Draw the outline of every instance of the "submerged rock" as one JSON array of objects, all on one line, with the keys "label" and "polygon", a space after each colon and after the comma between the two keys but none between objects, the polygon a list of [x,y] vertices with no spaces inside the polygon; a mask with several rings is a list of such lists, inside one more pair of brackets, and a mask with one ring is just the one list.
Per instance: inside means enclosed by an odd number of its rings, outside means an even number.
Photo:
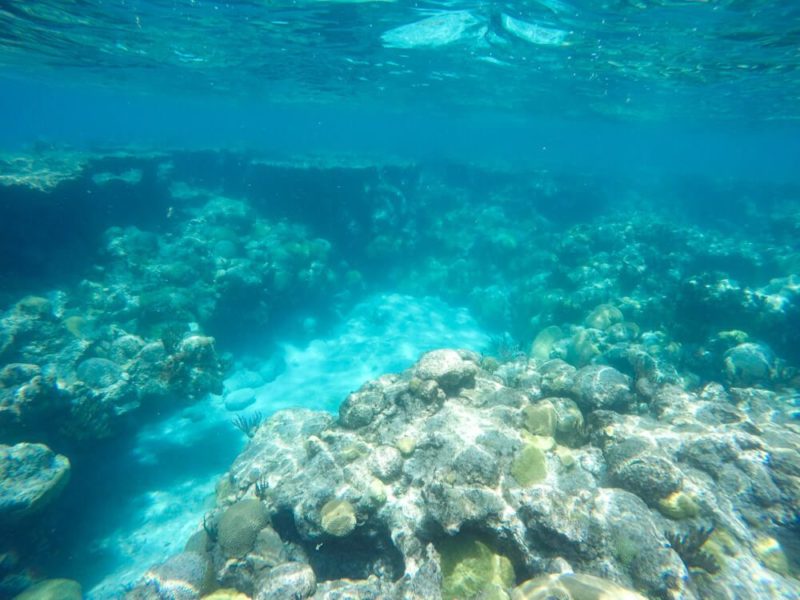
[{"label": "submerged rock", "polygon": [[77,366],[76,371],[77,377],[89,386],[95,388],[106,388],[113,385],[121,380],[123,376],[123,371],[117,364],[110,360],[103,358],[90,358],[82,362]]},{"label": "submerged rock", "polygon": [[326,503],[321,510],[321,526],[322,530],[331,535],[337,537],[345,537],[355,529],[357,521],[355,511],[351,503],[345,500],[333,500]]},{"label": "submerged rock", "polygon": [[441,595],[444,600],[458,600],[464,598],[500,598],[499,593],[512,586],[515,580],[514,567],[509,559],[495,551],[483,541],[475,537],[467,535],[461,535],[442,540],[437,547],[441,560],[443,578]]},{"label": "submerged rock", "polygon": [[611,409],[625,411],[633,401],[633,395],[631,391],[631,382],[629,378],[612,367],[601,365],[591,365],[578,370],[575,376],[574,390],[578,404],[586,411],[602,409]]},{"label": "submerged rock", "polygon": [[48,579],[40,582],[32,586],[20,594],[14,597],[14,600],[82,600],[83,596],[81,587],[79,583],[75,581],[67,579]]},{"label": "submerged rock", "polygon": [[167,598],[177,600],[198,600],[214,587],[213,576],[208,558],[200,553],[187,551],[171,557],[161,564],[151,569],[143,576],[142,581],[135,590],[126,595],[126,600],[144,600],[150,598]]},{"label": "submerged rock", "polygon": [[20,443],[13,446],[0,445],[0,520],[0,524],[7,524],[16,522],[34,515],[55,499],[69,481],[70,471],[70,463],[66,457],[56,454],[43,444]]},{"label": "submerged rock", "polygon": [[435,380],[443,390],[449,393],[454,393],[463,387],[471,387],[477,370],[477,366],[473,362],[463,359],[459,353],[453,350],[437,350],[425,354],[416,365],[416,375],[422,380]]},{"label": "submerged rock", "polygon": [[[291,589],[302,597],[337,598],[336,590],[356,590],[406,598],[535,597],[539,594],[560,594],[567,598],[614,596],[694,599],[737,589],[757,598],[760,577],[782,577],[793,568],[765,540],[791,534],[792,507],[800,503],[800,488],[789,486],[780,490],[772,483],[793,469],[787,448],[776,446],[774,464],[763,461],[764,446],[740,419],[709,422],[704,417],[718,402],[731,403],[711,393],[702,398],[668,384],[649,395],[652,414],[627,415],[603,407],[628,408],[636,396],[628,378],[611,367],[596,365],[573,372],[553,360],[541,365],[542,374],[524,358],[503,368],[529,374],[513,379],[514,389],[459,351],[439,351],[427,354],[403,374],[380,377],[350,395],[337,420],[313,411],[280,411],[261,426],[226,476],[230,486],[210,517],[212,555],[219,583],[266,597]],[[591,411],[585,424],[577,403],[567,396],[538,399],[540,376],[550,371],[575,375],[568,392]],[[241,521],[243,543],[230,553],[229,514],[245,504],[260,515],[257,520]],[[543,572],[561,572],[515,588],[514,581]],[[734,559],[713,544],[736,548],[747,560]],[[735,526],[739,513],[749,515],[751,529]],[[713,581],[689,569],[713,570]],[[800,588],[786,578],[781,584],[800,592]],[[771,415],[766,403],[757,414]]]},{"label": "submerged rock", "polygon": [[725,355],[724,362],[726,375],[736,385],[747,385],[759,383],[767,383],[772,377],[775,372],[775,359],[770,349],[762,344],[748,343],[742,343],[729,350]]},{"label": "submerged rock", "polygon": [[[661,597],[674,593],[694,597],[685,585],[686,569],[679,556],[667,548],[658,501],[686,482],[673,479],[668,457],[651,472],[643,460],[617,468],[614,475],[635,493],[603,488],[607,466],[599,449],[589,446],[577,406],[568,398],[554,398],[536,405],[525,401],[525,387],[512,390],[457,351],[429,353],[405,373],[372,381],[350,397],[337,422],[311,411],[281,411],[262,424],[227,476],[233,487],[209,521],[218,534],[211,551],[220,583],[248,592],[256,588],[265,598],[297,583],[297,594],[310,594],[310,578],[274,576],[267,585],[256,537],[268,514],[287,552],[270,553],[275,559],[310,565],[310,572],[329,581],[319,590],[329,596],[349,580],[378,576],[381,588],[409,598],[466,598],[479,591],[492,597],[507,598],[516,577],[536,569],[558,569],[566,561],[575,568],[590,569],[602,555],[615,579]],[[230,552],[230,514],[246,504],[260,515],[256,521],[241,521],[243,543]],[[369,416],[353,427],[353,410],[371,397]],[[426,382],[451,390],[431,404]],[[552,437],[560,432],[575,447],[569,451]],[[642,472],[650,477],[645,485],[637,485]],[[619,374],[608,386],[620,382],[628,382]],[[413,450],[406,446],[407,439],[414,439]]]},{"label": "submerged rock", "polygon": [[287,562],[268,571],[258,585],[254,600],[283,600],[288,598],[303,600],[312,596],[316,589],[316,577],[312,568],[307,564],[292,562]]},{"label": "submerged rock", "polygon": [[258,533],[268,522],[268,512],[259,500],[251,498],[239,501],[227,509],[219,521],[217,534],[220,546],[225,556],[231,558],[242,557],[253,548]]}]

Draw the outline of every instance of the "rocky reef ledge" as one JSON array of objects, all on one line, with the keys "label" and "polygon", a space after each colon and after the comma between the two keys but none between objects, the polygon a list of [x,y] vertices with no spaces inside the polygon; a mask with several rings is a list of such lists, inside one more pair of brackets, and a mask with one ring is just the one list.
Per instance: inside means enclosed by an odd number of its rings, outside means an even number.
[{"label": "rocky reef ledge", "polygon": [[800,499],[800,429],[792,419],[792,405],[777,392],[712,383],[692,392],[674,384],[654,385],[601,364],[576,368],[563,361],[516,358],[500,365],[467,351],[439,350],[424,355],[410,370],[371,381],[345,399],[337,418],[327,413],[304,410],[281,411],[262,424],[217,488],[217,505],[180,554],[151,569],[125,599],[380,599],[664,598],[800,598],[796,558]]}]

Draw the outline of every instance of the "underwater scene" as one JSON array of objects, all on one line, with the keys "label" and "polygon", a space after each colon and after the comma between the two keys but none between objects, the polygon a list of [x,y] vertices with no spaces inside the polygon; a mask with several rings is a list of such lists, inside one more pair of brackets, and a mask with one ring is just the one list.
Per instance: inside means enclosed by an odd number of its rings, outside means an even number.
[{"label": "underwater scene", "polygon": [[0,10],[0,600],[800,600],[800,3],[783,0],[4,0]]}]

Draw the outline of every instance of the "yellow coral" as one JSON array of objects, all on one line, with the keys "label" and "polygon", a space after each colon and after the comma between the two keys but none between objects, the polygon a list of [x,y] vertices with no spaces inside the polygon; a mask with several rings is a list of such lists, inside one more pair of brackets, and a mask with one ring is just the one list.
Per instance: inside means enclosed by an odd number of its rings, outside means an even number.
[{"label": "yellow coral", "polygon": [[764,537],[756,541],[754,548],[754,552],[762,564],[771,570],[783,575],[789,575],[790,570],[788,560],[780,544],[776,539],[769,537]]},{"label": "yellow coral", "polygon": [[677,520],[692,518],[699,514],[699,507],[691,495],[682,491],[676,491],[666,497],[659,500],[658,507],[661,513],[672,519]]},{"label": "yellow coral", "polygon": [[203,596],[201,600],[251,600],[250,597],[234,589],[229,589],[220,589],[209,595]]}]

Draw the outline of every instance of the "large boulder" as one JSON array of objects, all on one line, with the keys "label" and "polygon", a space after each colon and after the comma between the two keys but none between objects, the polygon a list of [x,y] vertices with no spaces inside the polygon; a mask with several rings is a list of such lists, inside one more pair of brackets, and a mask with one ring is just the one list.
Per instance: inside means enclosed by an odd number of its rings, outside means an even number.
[{"label": "large boulder", "polygon": [[36,514],[54,500],[68,482],[70,474],[70,462],[65,456],[57,454],[43,444],[21,443],[13,446],[0,445],[0,520],[0,524],[14,523]]}]

